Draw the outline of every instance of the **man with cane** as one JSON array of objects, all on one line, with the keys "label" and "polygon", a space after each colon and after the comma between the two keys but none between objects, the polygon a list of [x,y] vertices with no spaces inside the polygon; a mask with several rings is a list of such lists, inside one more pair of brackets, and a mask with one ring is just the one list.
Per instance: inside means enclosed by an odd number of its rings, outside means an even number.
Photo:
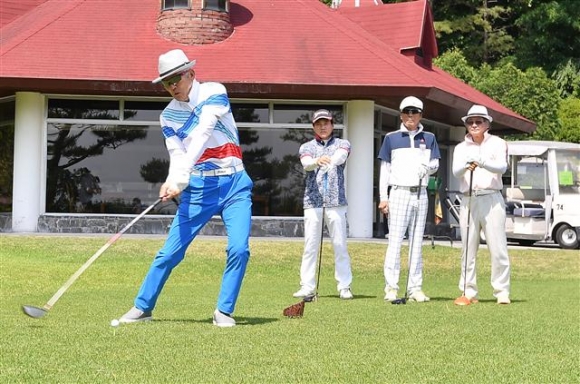
[{"label": "man with cane", "polygon": [[[378,156],[381,161],[379,184],[380,202],[378,208],[382,213],[389,215],[389,245],[386,252],[384,267],[384,273],[386,282],[384,300],[391,302],[397,300],[398,284],[400,272],[400,254],[405,231],[409,229],[409,268],[406,291],[411,301],[424,302],[431,300],[422,292],[422,245],[428,206],[428,197],[426,189],[429,174],[433,174],[438,170],[440,154],[435,135],[424,131],[421,122],[424,104],[418,98],[410,96],[403,99],[400,105],[400,130],[386,134]],[[406,302],[407,296],[401,302]]]},{"label": "man with cane", "polygon": [[464,141],[455,148],[452,168],[454,176],[458,178],[460,183],[459,190],[465,194],[461,202],[460,215],[461,236],[463,245],[461,278],[459,284],[462,296],[455,300],[455,305],[467,305],[477,302],[478,289],[476,281],[476,257],[480,239],[480,231],[483,229],[491,256],[491,284],[493,288],[493,294],[499,304],[510,304],[510,261],[508,255],[505,229],[506,213],[504,200],[501,193],[503,186],[501,175],[506,171],[508,165],[507,144],[504,140],[489,133],[490,125],[493,120],[484,105],[473,105],[462,119],[468,131]]},{"label": "man with cane", "polygon": [[[318,288],[322,253],[322,236],[325,220],[331,238],[335,257],[335,277],[337,281],[337,290],[341,299],[352,299],[351,285],[352,277],[350,258],[347,248],[347,205],[344,174],[347,159],[350,152],[350,142],[333,136],[334,127],[332,114],[327,109],[321,109],[314,112],[312,121],[315,138],[301,145],[299,152],[301,163],[306,173],[304,200],[304,229],[305,241],[300,272],[300,282],[301,288],[292,295],[296,297],[301,297],[307,300],[316,296]],[[319,260],[318,269],[318,279],[316,279],[316,271],[317,251]]]}]

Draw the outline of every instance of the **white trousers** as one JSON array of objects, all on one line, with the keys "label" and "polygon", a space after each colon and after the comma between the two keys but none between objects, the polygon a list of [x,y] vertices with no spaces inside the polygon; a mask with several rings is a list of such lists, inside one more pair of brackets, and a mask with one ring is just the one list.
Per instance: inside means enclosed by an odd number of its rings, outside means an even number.
[{"label": "white trousers", "polygon": [[[480,241],[480,231],[483,230],[491,257],[491,283],[494,296],[510,294],[510,262],[508,254],[505,227],[506,218],[505,203],[501,194],[497,192],[491,194],[471,197],[471,205],[469,205],[470,198],[466,196],[462,200],[460,214],[461,237],[463,247],[461,265],[461,275],[458,288],[463,292],[464,288],[465,270],[467,271],[467,279],[465,287],[465,295],[469,297],[477,297],[478,291],[476,276],[476,259]],[[469,236],[467,224],[468,213],[470,214],[469,223]],[[465,264],[466,250],[467,252],[467,265]]]},{"label": "white trousers", "polygon": [[[337,282],[337,291],[346,288],[350,288],[352,277],[350,258],[347,248],[347,220],[346,218],[347,206],[339,206],[341,207],[324,208],[326,224],[333,245],[335,262],[335,278]],[[320,250],[323,220],[322,214],[323,208],[310,208],[304,210],[304,224],[305,238],[304,251],[300,271],[301,286],[309,290],[314,291],[316,287],[316,270],[319,250]]]},{"label": "white trousers", "polygon": [[[390,289],[399,290],[400,262],[400,256],[404,235],[408,228],[409,242],[413,244],[410,251],[408,293],[411,294],[422,289],[423,278],[422,271],[423,264],[422,255],[422,247],[428,204],[428,196],[425,188],[421,188],[420,198],[417,200],[417,192],[411,192],[410,190],[392,187],[389,197],[389,243],[386,253],[384,267],[384,275],[386,281],[385,292]],[[413,223],[415,215],[416,215],[414,227]]]}]

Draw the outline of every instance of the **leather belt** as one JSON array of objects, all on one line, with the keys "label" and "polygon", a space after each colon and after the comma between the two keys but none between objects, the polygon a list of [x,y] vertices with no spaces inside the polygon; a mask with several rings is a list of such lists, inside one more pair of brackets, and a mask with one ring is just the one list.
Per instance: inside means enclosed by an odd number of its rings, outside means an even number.
[{"label": "leather belt", "polygon": [[419,186],[398,186],[396,185],[392,187],[395,189],[407,190],[413,193],[415,193],[419,191]]},{"label": "leather belt", "polygon": [[239,165],[232,167],[221,168],[210,170],[206,170],[202,171],[198,170],[192,170],[191,175],[200,177],[213,176],[225,176],[233,174],[244,170],[244,164],[239,164]]},{"label": "leather belt", "polygon": [[[487,189],[477,189],[472,191],[472,196],[475,197],[481,196],[488,195],[499,192],[499,190]],[[469,196],[469,192],[465,192],[464,195],[465,196]]]}]

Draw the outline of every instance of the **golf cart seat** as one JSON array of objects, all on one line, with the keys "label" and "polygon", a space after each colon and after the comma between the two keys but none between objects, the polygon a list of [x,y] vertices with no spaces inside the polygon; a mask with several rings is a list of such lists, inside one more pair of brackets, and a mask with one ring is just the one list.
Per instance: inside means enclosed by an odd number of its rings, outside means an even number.
[{"label": "golf cart seat", "polygon": [[545,212],[544,208],[540,207],[539,208],[535,207],[531,207],[525,206],[526,207],[515,208],[513,211],[513,215],[517,217],[545,218]]}]

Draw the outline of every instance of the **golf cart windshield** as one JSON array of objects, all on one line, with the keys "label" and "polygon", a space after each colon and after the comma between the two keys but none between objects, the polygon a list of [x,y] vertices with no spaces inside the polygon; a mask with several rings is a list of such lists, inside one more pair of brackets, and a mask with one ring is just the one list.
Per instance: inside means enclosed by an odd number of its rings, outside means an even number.
[{"label": "golf cart windshield", "polygon": [[561,194],[580,194],[580,151],[568,150],[560,150],[556,152],[556,157],[559,189]]}]

